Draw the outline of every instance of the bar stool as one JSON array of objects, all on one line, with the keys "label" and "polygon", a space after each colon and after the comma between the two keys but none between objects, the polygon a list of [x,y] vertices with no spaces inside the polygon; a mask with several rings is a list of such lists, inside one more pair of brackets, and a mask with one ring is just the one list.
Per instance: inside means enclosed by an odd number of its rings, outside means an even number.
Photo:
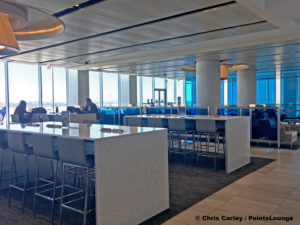
[{"label": "bar stool", "polygon": [[[10,175],[10,181],[9,190],[8,205],[10,208],[11,199],[11,195],[12,189],[14,189],[23,192],[22,199],[22,212],[24,215],[25,201],[25,192],[30,190],[33,188],[28,187],[29,171],[28,162],[29,156],[33,154],[33,151],[25,145],[24,136],[22,132],[7,131],[8,146],[9,150],[12,152],[12,161]],[[16,158],[15,160],[16,155],[19,155],[25,158],[25,167],[24,171],[18,171],[16,165]],[[23,185],[21,188],[19,183],[18,182],[18,178],[20,177],[24,177]],[[16,184],[13,184],[13,173],[14,175],[15,180],[16,178]]]},{"label": "bar stool", "polygon": [[2,181],[7,180],[9,180],[9,178],[4,178],[5,175],[10,173],[10,170],[4,168],[4,157],[8,150],[8,146],[6,132],[4,132],[0,131],[0,152],[1,156],[0,163],[0,188],[1,190]]},{"label": "bar stool", "polygon": [[40,121],[42,122],[46,122],[50,121],[49,116],[48,114],[40,114]]},{"label": "bar stool", "polygon": [[[63,213],[63,209],[67,209],[81,214],[83,215],[83,224],[86,225],[87,215],[94,210],[94,207],[90,207],[88,210],[88,201],[90,197],[89,188],[90,182],[95,179],[91,179],[94,163],[94,157],[87,157],[85,150],[84,140],[71,138],[67,137],[57,137],[59,157],[63,164],[62,183],[61,198],[60,211],[60,215],[59,224],[62,225]],[[75,168],[81,171],[82,177],[85,181],[84,188],[77,187],[67,184],[65,180],[65,173],[67,168]],[[84,201],[83,206],[83,211],[81,208],[74,206],[75,202],[81,201],[82,200]],[[72,192],[65,195],[65,189],[69,188],[68,189]],[[83,197],[75,197],[73,196],[84,195]],[[70,201],[69,198],[73,198]]]},{"label": "bar stool", "polygon": [[[214,168],[216,171],[217,162],[217,158],[221,155],[216,152],[219,152],[219,144],[220,136],[216,128],[216,121],[214,120],[204,120],[200,119],[202,120],[196,120],[196,130],[198,137],[198,144],[196,162],[198,167],[199,165],[199,156],[204,156],[209,158],[213,158],[214,162]],[[202,150],[202,148],[201,141],[204,136],[205,140],[205,151]],[[214,146],[214,150],[212,153],[210,150],[210,146],[211,140],[215,140],[213,142]],[[199,143],[200,145],[200,152],[199,149]]]},{"label": "bar stool", "polygon": [[40,114],[33,114],[31,118],[31,122],[40,122]]},{"label": "bar stool", "polygon": [[[171,139],[171,145],[169,151],[169,160],[170,158],[171,153],[177,152],[176,153],[184,154],[184,162],[186,162],[186,155],[190,153],[194,153],[194,151],[188,151],[186,147],[186,146],[188,135],[190,135],[190,133],[187,129],[186,124],[186,119],[184,118],[169,118],[168,121],[169,138]],[[176,137],[177,141],[177,148],[174,148],[174,136]],[[182,136],[184,140],[184,147],[182,150]]]},{"label": "bar stool", "polygon": [[147,118],[147,127],[155,127],[162,128],[163,126],[163,122],[162,118],[158,119],[159,118]]},{"label": "bar stool", "polygon": [[141,118],[135,117],[127,117],[127,126],[131,126],[140,127],[142,126],[142,122]]},{"label": "bar stool", "polygon": [[[44,135],[36,134],[32,134],[33,151],[36,158],[36,171],[35,182],[34,205],[34,210],[33,208],[34,217],[36,217],[36,203],[37,197],[47,200],[51,202],[51,223],[54,224],[54,213],[55,201],[59,200],[60,196],[56,198],[56,189],[61,188],[57,184],[58,160],[58,155],[54,147],[53,137]],[[40,175],[40,159],[46,160],[50,161],[51,165],[51,179],[41,178]],[[39,185],[39,181],[43,183],[42,185]],[[54,167],[53,165],[54,162]]]}]

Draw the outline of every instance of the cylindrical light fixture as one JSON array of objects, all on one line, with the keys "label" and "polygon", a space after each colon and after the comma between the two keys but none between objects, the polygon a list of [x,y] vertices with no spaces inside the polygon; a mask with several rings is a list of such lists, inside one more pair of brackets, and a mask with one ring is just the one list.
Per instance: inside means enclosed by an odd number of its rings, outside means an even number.
[{"label": "cylindrical light fixture", "polygon": [[7,14],[3,13],[0,12],[0,55],[10,55],[18,53],[20,50],[20,49],[13,31],[11,24],[9,20],[9,16]]},{"label": "cylindrical light fixture", "polygon": [[225,79],[229,79],[228,66],[226,65],[221,64],[220,67],[220,79],[223,80]]}]

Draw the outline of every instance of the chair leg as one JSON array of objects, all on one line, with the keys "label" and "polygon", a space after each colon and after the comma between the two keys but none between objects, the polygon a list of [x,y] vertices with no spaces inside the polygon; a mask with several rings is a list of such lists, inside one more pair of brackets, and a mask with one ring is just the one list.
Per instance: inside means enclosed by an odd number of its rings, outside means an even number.
[{"label": "chair leg", "polygon": [[65,164],[63,164],[62,177],[62,181],[61,196],[60,210],[59,223],[61,225],[62,225],[63,213],[63,206],[62,206],[64,202],[63,203],[64,189],[64,182],[65,168]]}]

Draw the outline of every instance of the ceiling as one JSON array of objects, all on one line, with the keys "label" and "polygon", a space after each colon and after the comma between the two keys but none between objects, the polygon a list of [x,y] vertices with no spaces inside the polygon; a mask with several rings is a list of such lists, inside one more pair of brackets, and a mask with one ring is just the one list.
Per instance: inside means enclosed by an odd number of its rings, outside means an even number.
[{"label": "ceiling", "polygon": [[[185,75],[180,69],[186,66],[193,65],[197,57],[204,58],[212,58],[216,60],[226,60],[230,63],[245,63],[261,70],[273,70],[277,68],[298,68],[300,40],[297,24],[300,20],[296,13],[284,16],[276,11],[281,8],[270,4],[270,0],[163,0],[69,0],[9,0],[31,6],[55,16],[59,18],[65,25],[65,32],[55,37],[32,41],[19,41],[21,52],[14,56],[0,58],[1,60],[18,61],[68,67],[80,69],[103,70],[133,75],[163,76],[180,78]],[[294,7],[298,0],[286,0],[284,5]]]}]

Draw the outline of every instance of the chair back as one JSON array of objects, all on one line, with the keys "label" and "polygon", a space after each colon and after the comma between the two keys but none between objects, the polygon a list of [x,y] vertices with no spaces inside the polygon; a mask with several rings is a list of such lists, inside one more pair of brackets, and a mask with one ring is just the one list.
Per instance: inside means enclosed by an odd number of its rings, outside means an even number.
[{"label": "chair back", "polygon": [[31,120],[33,122],[40,122],[40,114],[33,114]]},{"label": "chair back", "polygon": [[7,130],[7,135],[8,147],[11,151],[19,153],[26,153],[26,148],[24,138],[24,134],[22,132],[8,131]]},{"label": "chair back", "polygon": [[162,128],[163,126],[162,118],[147,118],[147,126],[150,127],[157,127]]},{"label": "chair back", "polygon": [[99,124],[99,121],[97,120],[83,120],[82,123],[93,124]]},{"label": "chair back", "polygon": [[54,115],[54,122],[62,122],[62,115]]},{"label": "chair back", "polygon": [[203,119],[205,120],[200,119],[202,120],[196,120],[196,130],[199,132],[216,132],[216,121],[214,120],[209,120]]},{"label": "chair back", "polygon": [[186,129],[186,119],[184,118],[169,118],[168,121],[168,126],[169,130],[174,131],[185,131]]},{"label": "chair back", "polygon": [[41,157],[52,159],[57,159],[57,157],[56,155],[52,136],[37,134],[32,134],[32,138],[33,150],[34,154]]},{"label": "chair back", "polygon": [[87,160],[86,155],[85,149],[84,140],[71,138],[69,137],[58,137],[57,139],[58,147],[58,151],[59,159],[63,162],[68,163],[85,166],[88,166],[89,164]]},{"label": "chair back", "polygon": [[18,114],[12,114],[11,116],[12,122],[19,123],[20,123],[20,118]]},{"label": "chair back", "polygon": [[132,126],[141,127],[142,125],[141,118],[135,117],[127,117],[127,126]]},{"label": "chair back", "polygon": [[49,116],[50,115],[44,114],[40,114],[40,119],[43,123],[44,122],[50,121]]}]

